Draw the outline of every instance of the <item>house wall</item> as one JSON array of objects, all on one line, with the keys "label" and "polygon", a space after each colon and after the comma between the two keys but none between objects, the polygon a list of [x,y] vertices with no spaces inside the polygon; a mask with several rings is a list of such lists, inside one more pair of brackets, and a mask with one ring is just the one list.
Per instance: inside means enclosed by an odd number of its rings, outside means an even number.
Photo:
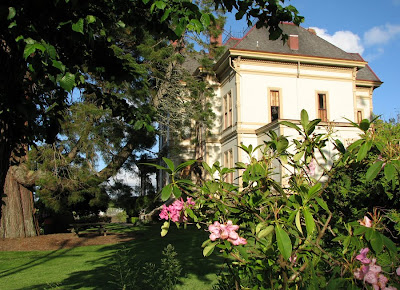
[{"label": "house wall", "polygon": [[[372,117],[372,89],[367,87],[357,87],[356,90],[356,106],[355,111],[361,110],[363,115],[363,119],[371,119]],[[356,111],[355,114],[357,113]]]},{"label": "house wall", "polygon": [[291,64],[276,64],[265,62],[242,61],[240,65],[240,101],[241,105],[240,116],[240,123],[242,127],[251,128],[256,128],[261,126],[259,124],[268,123],[270,119],[270,112],[268,106],[268,89],[281,90],[281,114],[280,119],[299,119],[300,113],[302,109],[306,109],[311,119],[317,118],[317,93],[327,93],[327,98],[328,120],[338,122],[346,122],[345,117],[353,121],[355,120],[354,111],[354,91],[353,70],[344,68],[332,68]]}]

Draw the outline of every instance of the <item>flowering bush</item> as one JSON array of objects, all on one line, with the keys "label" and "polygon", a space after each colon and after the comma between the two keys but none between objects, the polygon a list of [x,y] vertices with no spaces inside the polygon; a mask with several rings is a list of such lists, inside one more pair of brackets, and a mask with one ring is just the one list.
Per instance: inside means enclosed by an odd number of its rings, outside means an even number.
[{"label": "flowering bush", "polygon": [[[205,226],[210,233],[208,240],[203,243],[203,255],[209,257],[216,249],[226,258],[228,272],[221,277],[219,289],[245,288],[260,289],[294,288],[355,289],[367,287],[378,289],[392,289],[400,287],[399,273],[398,236],[395,232],[390,233],[386,225],[395,222],[396,211],[392,210],[389,216],[389,208],[371,210],[370,217],[364,212],[362,221],[357,216],[351,221],[340,221],[327,203],[324,195],[337,169],[348,164],[366,162],[362,166],[366,168],[366,184],[375,179],[382,170],[391,183],[399,183],[400,162],[393,160],[393,155],[387,155],[385,149],[373,140],[369,120],[363,120],[360,125],[355,124],[363,133],[361,137],[346,149],[339,140],[331,140],[331,134],[318,134],[314,132],[320,120],[309,120],[307,113],[303,110],[300,125],[284,121],[280,122],[298,132],[302,140],[294,139],[292,146],[288,139],[271,131],[264,145],[256,147],[240,145],[249,157],[249,164],[237,162],[235,168],[225,168],[216,163],[211,166],[202,164],[209,177],[199,186],[177,178],[181,169],[195,162],[187,162],[175,168],[170,160],[164,159],[168,167],[157,166],[171,174],[170,183],[162,190],[161,197],[166,200],[173,196],[179,199],[183,193],[196,202],[189,205],[180,200],[176,207],[164,207],[160,217],[167,220],[162,227],[162,235],[167,234],[170,220],[177,222],[194,223],[199,227]],[[277,161],[288,170],[284,186],[275,180],[273,168]],[[324,154],[324,148],[328,142],[334,143],[337,150],[337,160],[330,164]],[[236,170],[240,175],[240,184],[227,183],[225,177]],[[371,150],[380,151],[380,157],[374,160],[364,159]],[[257,160],[254,156],[257,150],[263,156]]]}]

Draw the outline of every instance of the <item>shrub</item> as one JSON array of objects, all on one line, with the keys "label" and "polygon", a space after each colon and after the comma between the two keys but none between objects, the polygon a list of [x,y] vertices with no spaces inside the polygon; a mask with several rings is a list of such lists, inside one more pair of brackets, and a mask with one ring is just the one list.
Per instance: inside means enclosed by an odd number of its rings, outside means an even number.
[{"label": "shrub", "polygon": [[[189,161],[175,167],[171,160],[164,158],[168,168],[157,167],[167,171],[170,175],[170,182],[161,192],[162,199],[167,200],[172,196],[181,201],[173,208],[161,212],[160,218],[166,219],[161,229],[161,235],[167,234],[171,222],[194,222],[200,227],[206,226],[211,235],[203,244],[203,255],[209,257],[217,248],[226,259],[228,272],[221,276],[217,288],[222,289],[242,288],[263,289],[306,289],[310,288],[353,289],[368,287],[383,289],[387,286],[399,287],[400,264],[397,244],[391,240],[395,232],[388,232],[388,224],[393,223],[398,230],[399,214],[389,209],[395,204],[390,192],[390,186],[396,187],[399,182],[400,159],[385,147],[380,139],[375,139],[369,120],[364,120],[357,126],[362,132],[361,138],[347,148],[338,140],[331,140],[331,134],[315,134],[315,129],[321,120],[309,120],[307,112],[302,110],[300,126],[286,121],[280,122],[297,131],[303,140],[294,139],[291,146],[288,139],[273,132],[269,132],[270,141],[256,148],[240,145],[249,156],[250,164],[236,163],[235,168],[225,168],[216,163],[211,166],[203,162],[203,169],[212,177],[198,186],[187,180],[179,179],[181,169],[195,162]],[[371,204],[355,205],[356,200],[334,200],[342,194],[342,183],[347,182],[342,170],[348,170],[351,176],[359,175],[357,181],[366,189],[375,183],[382,188],[384,195],[378,197],[387,207],[384,211]],[[277,161],[289,169],[288,184],[284,187],[274,179],[273,167]],[[330,166],[323,152],[327,142],[333,142],[338,150],[338,158]],[[241,175],[242,184],[238,185],[225,182],[226,176],[237,170]],[[261,150],[263,157],[259,160],[253,157],[256,150]],[[342,204],[348,206],[347,212],[341,212]],[[319,169],[323,176],[316,176],[314,169]],[[337,215],[347,216],[340,220]],[[330,199],[329,192],[335,197]]]},{"label": "shrub", "polygon": [[112,268],[112,275],[115,280],[109,282],[123,289],[156,289],[170,290],[174,289],[178,281],[182,271],[182,268],[178,259],[176,258],[177,254],[171,244],[169,244],[164,249],[162,253],[163,257],[161,260],[159,265],[147,262],[141,267],[142,262],[137,260],[134,254],[130,249],[124,248],[116,252],[114,259],[115,262]]}]

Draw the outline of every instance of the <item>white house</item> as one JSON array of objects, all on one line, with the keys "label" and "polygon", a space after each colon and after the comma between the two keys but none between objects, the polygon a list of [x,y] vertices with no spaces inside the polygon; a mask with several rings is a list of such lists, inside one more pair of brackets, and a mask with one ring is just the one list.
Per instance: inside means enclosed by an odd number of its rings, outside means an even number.
[{"label": "white house", "polygon": [[[200,156],[193,156],[192,159],[200,157],[209,164],[219,161],[224,166],[231,167],[237,162],[246,162],[246,154],[237,147],[241,144],[257,146],[267,140],[266,132],[273,129],[277,134],[295,138],[299,136],[291,129],[279,124],[279,121],[286,120],[293,122],[299,121],[301,109],[306,109],[311,119],[319,118],[323,120],[317,130],[324,131],[328,127],[332,128],[336,135],[345,145],[357,138],[358,133],[346,119],[358,122],[365,118],[371,118],[373,106],[372,101],[373,90],[383,84],[360,55],[346,52],[317,36],[314,30],[301,28],[290,23],[284,23],[280,26],[290,39],[284,44],[281,40],[269,40],[268,30],[264,28],[258,29],[254,27],[242,38],[230,38],[224,45],[227,50],[214,66],[217,82],[216,95],[214,101],[214,109],[217,116],[211,136],[206,138]],[[278,168],[279,172],[278,178],[282,178],[284,172]],[[335,154],[330,148],[328,154]]]}]

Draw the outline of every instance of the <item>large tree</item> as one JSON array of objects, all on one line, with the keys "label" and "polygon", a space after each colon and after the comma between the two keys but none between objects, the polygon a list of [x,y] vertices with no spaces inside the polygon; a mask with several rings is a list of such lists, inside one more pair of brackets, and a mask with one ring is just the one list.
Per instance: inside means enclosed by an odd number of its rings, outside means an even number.
[{"label": "large tree", "polygon": [[[36,231],[33,221],[33,205],[31,187],[37,177],[37,171],[30,171],[20,164],[26,164],[28,146],[37,142],[53,144],[61,129],[60,122],[72,99],[68,93],[76,86],[86,94],[94,96],[95,103],[111,109],[114,116],[129,116],[130,105],[125,96],[121,97],[121,86],[130,91],[135,104],[148,97],[148,70],[141,64],[142,58],[137,48],[148,31],[154,36],[167,37],[173,40],[179,38],[186,29],[200,31],[210,24],[210,14],[201,12],[200,7],[189,1],[154,1],[144,0],[130,1],[126,0],[102,1],[49,0],[33,1],[26,0],[16,1],[7,0],[0,3],[0,58],[3,68],[0,78],[0,189],[3,201],[1,222],[3,237],[36,235]],[[276,39],[280,34],[278,26],[280,20],[301,22],[293,6],[282,7],[278,1],[243,1],[214,0],[215,5],[230,11],[234,8],[238,9],[237,18],[254,17],[260,20],[259,25],[269,25]],[[140,107],[132,119],[126,121],[131,122],[136,129],[149,128],[152,118],[149,108]],[[63,154],[75,154],[72,146],[69,151]]]}]

